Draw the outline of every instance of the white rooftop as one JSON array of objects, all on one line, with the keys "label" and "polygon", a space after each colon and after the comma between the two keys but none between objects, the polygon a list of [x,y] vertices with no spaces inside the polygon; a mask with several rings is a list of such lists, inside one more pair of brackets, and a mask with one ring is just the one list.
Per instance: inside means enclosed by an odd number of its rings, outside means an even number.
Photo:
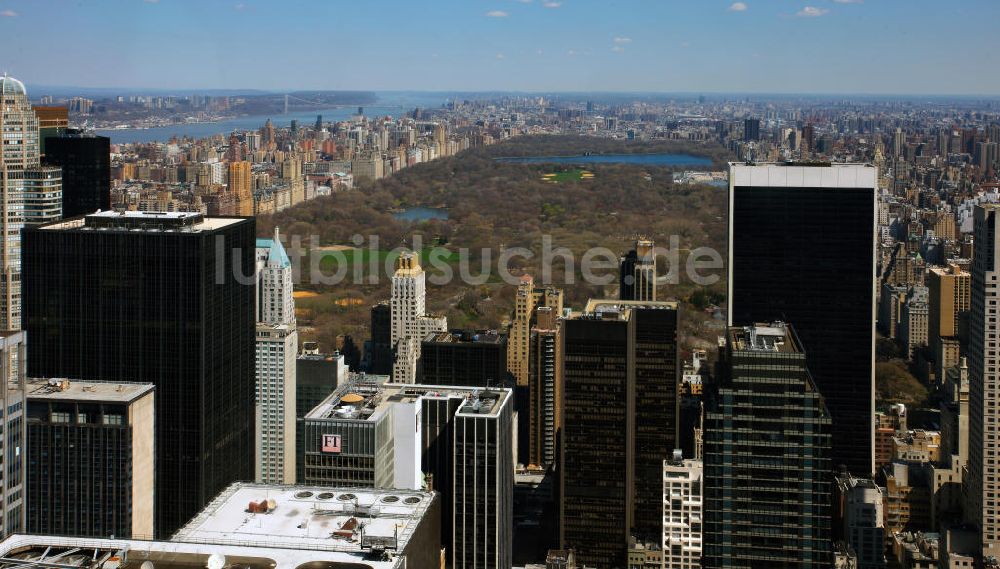
[{"label": "white rooftop", "polygon": [[830,163],[825,164],[771,163],[746,164],[742,163],[730,163],[730,182],[733,187],[779,187],[802,188],[876,188],[877,169],[866,164]]},{"label": "white rooftop", "polygon": [[153,391],[154,385],[150,383],[140,383],[93,381],[83,381],[63,379],[46,379],[30,378],[26,380],[25,389],[26,396],[30,399],[65,400],[70,401],[115,402],[127,403]]},{"label": "white rooftop", "polygon": [[[361,534],[367,543],[394,543],[397,551],[403,550],[434,499],[433,492],[390,489],[344,488],[269,485],[245,483],[235,483],[226,489],[172,537],[172,541],[196,543],[216,543],[251,542],[262,547],[319,549],[352,553],[362,553]],[[265,513],[248,513],[250,503],[265,502],[274,507]]]}]

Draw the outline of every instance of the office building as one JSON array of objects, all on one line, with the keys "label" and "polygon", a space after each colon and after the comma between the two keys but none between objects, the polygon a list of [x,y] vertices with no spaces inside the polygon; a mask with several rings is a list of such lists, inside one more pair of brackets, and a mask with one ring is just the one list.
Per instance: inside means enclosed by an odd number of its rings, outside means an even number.
[{"label": "office building", "polygon": [[884,496],[881,488],[870,479],[860,479],[848,474],[836,477],[834,488],[834,534],[836,538],[847,543],[854,552],[857,559],[857,569],[883,569],[886,565],[885,551],[886,537],[884,507]]},{"label": "office building", "polygon": [[197,213],[104,212],[26,229],[24,237],[26,325],[33,343],[27,357],[31,376],[131,382],[137,378],[156,385],[156,534],[169,535],[201,509],[209,500],[231,482],[254,478],[255,405],[254,354],[254,224],[253,219],[205,217]]},{"label": "office building", "polygon": [[24,211],[25,200],[28,195],[41,195],[33,206],[37,212],[45,213],[51,210],[45,204],[54,196],[50,184],[46,184],[41,178],[51,180],[55,173],[40,166],[39,120],[31,106],[23,83],[5,74],[0,77],[0,130],[3,134],[3,144],[0,153],[0,200],[4,217],[0,221],[0,231],[3,237],[0,247],[0,330],[21,330],[21,299],[22,287],[21,230],[24,225]]},{"label": "office building", "polygon": [[494,331],[460,331],[456,332],[429,332],[422,341],[418,370],[419,383],[430,385],[447,385],[477,387],[499,387],[508,386],[506,365],[507,361],[507,337]]},{"label": "office building", "polygon": [[700,460],[684,459],[681,451],[675,451],[670,459],[664,460],[663,471],[663,504],[664,512],[662,548],[663,556],[663,567],[674,569],[697,569],[701,567],[703,515],[703,466]]},{"label": "office building", "polygon": [[54,537],[50,535],[13,535],[0,544],[0,569],[26,568],[26,566],[92,569],[148,566],[178,569],[198,569],[206,567],[237,567],[255,569],[300,569],[314,567],[333,569],[437,569],[440,565],[439,533],[440,503],[435,493],[400,490],[385,492],[374,489],[295,486],[273,486],[238,483],[227,487],[202,511],[167,541],[128,539],[113,536],[109,539]]},{"label": "office building", "polygon": [[998,212],[1000,207],[994,204],[983,204],[974,209],[974,250],[971,274],[968,367],[969,389],[969,458],[965,490],[967,498],[965,513],[969,521],[979,529],[983,556],[1000,557],[1000,447],[1000,352],[996,346],[997,320],[1000,316],[999,293],[996,283],[1000,270],[1000,235],[997,231]]},{"label": "office building", "polygon": [[550,286],[544,287],[535,287],[533,278],[528,275],[523,275],[520,280],[515,298],[515,307],[508,330],[507,370],[514,376],[515,384],[522,387],[528,384],[530,355],[530,340],[531,328],[534,321],[536,308],[544,306],[552,308],[559,316],[563,311],[563,291]]},{"label": "office building", "polygon": [[154,440],[155,428],[154,385],[145,383],[94,382],[58,379],[31,379],[26,384],[27,415],[27,533],[91,537],[152,538],[154,531]]},{"label": "office building", "polygon": [[36,225],[60,220],[63,216],[63,187],[62,172],[59,167],[41,166],[24,172],[20,181],[22,194],[23,222],[24,226]]},{"label": "office building", "polygon": [[754,142],[760,140],[760,119],[754,118],[748,118],[744,120],[744,142]]},{"label": "office building", "polygon": [[4,467],[0,469],[0,513],[2,517],[0,531],[4,537],[16,532],[24,532],[26,528],[25,485],[26,480],[25,445],[27,438],[26,423],[24,419],[25,370],[26,352],[26,334],[22,332],[0,331],[0,378],[6,378],[0,385],[0,410],[5,410],[0,419],[0,455],[3,459]]},{"label": "office building", "polygon": [[928,325],[929,315],[928,288],[923,286],[912,286],[907,294],[901,315],[901,329],[899,337],[899,343],[901,351],[908,360],[914,358],[918,349],[928,344]]},{"label": "office building", "polygon": [[111,187],[110,138],[77,129],[67,129],[63,135],[44,138],[46,163],[59,166],[62,170],[62,214],[64,219],[111,209]]},{"label": "office building", "polygon": [[509,389],[487,389],[468,387],[383,383],[386,378],[355,374],[304,418],[305,483],[384,488],[428,488],[440,491],[442,500],[441,535],[450,567],[510,567],[512,556],[513,500],[513,392]]},{"label": "office building", "polygon": [[831,563],[830,416],[807,366],[807,355],[790,324],[774,323],[729,328],[720,377],[706,389],[704,428],[704,526],[702,566],[709,569],[746,567],[827,568]]},{"label": "office building", "polygon": [[677,303],[603,300],[590,300],[582,313],[575,313],[563,321],[563,433],[560,454],[560,547],[575,549],[581,563],[625,567],[630,538],[657,543],[661,540],[663,523],[662,490],[662,461],[671,455],[677,441],[679,363],[677,353]]},{"label": "office building", "polygon": [[317,406],[348,379],[348,370],[344,357],[341,353],[321,354],[317,350],[306,350],[310,343],[305,341],[303,353],[298,356],[296,363],[296,380],[295,391],[296,413],[296,481],[304,481],[304,447],[303,420],[307,413]]},{"label": "office building", "polygon": [[563,392],[563,349],[562,322],[558,313],[552,307],[540,306],[535,309],[535,323],[531,331],[529,378],[529,453],[528,464],[546,469],[555,465],[558,459],[558,444],[563,422],[562,396]]},{"label": "office building", "polygon": [[47,139],[51,137],[57,137],[66,132],[69,126],[68,115],[69,110],[67,106],[36,105],[32,107],[39,121],[39,147],[41,156],[46,159]]},{"label": "office building", "polygon": [[429,332],[442,332],[447,330],[447,319],[443,316],[430,315],[426,313],[426,276],[419,262],[419,256],[411,252],[403,252],[397,260],[395,273],[392,278],[390,341],[394,350],[393,381],[401,383],[414,383],[416,379],[418,361],[420,357],[421,341]]},{"label": "office building", "polygon": [[276,228],[273,240],[258,238],[256,242],[256,359],[255,363],[256,377],[257,454],[255,480],[266,484],[291,484],[295,482],[296,458],[296,373],[298,337],[295,315],[291,264]]},{"label": "office building", "polygon": [[635,301],[656,301],[656,282],[657,274],[654,242],[649,240],[638,240],[634,249],[622,256],[620,260],[620,300]]},{"label": "office building", "polygon": [[384,301],[371,306],[370,321],[371,339],[367,355],[369,373],[380,375],[391,375],[393,366],[393,348],[391,330],[391,310],[390,303]]},{"label": "office building", "polygon": [[938,381],[943,380],[947,369],[957,365],[959,360],[959,319],[970,310],[970,289],[971,279],[970,274],[954,263],[949,263],[948,267],[933,267],[928,270],[926,281],[929,297],[928,340],[935,358]]},{"label": "office building", "polygon": [[816,165],[732,164],[730,168],[728,324],[779,321],[792,322],[807,354],[809,370],[833,418],[833,466],[846,465],[853,474],[867,478],[873,471],[875,259],[876,167],[848,164]]}]

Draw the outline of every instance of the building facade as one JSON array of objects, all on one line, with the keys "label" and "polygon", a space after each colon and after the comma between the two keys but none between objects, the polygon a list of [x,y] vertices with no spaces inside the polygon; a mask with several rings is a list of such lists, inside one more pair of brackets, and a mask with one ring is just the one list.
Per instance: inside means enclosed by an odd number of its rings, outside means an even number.
[{"label": "building facade", "polygon": [[620,258],[620,279],[619,296],[620,300],[651,301],[656,301],[656,280],[657,276],[656,267],[655,246],[652,240],[639,239],[634,248]]},{"label": "building facade", "polygon": [[46,163],[59,166],[62,170],[62,215],[66,218],[74,217],[111,209],[111,191],[110,139],[77,129],[68,129],[63,135],[44,138]]},{"label": "building facade", "polygon": [[786,568],[827,568],[831,563],[830,415],[811,376],[805,351],[789,325],[779,323],[728,328],[722,375],[706,392],[704,439],[704,465],[705,517],[702,564],[706,569],[763,567]]},{"label": "building facade", "polygon": [[530,336],[536,308],[544,306],[552,308],[560,317],[563,311],[563,291],[552,286],[535,288],[533,277],[526,275],[521,278],[516,294],[514,310],[508,330],[507,370],[514,376],[516,385],[523,386],[528,384],[530,353]]},{"label": "building facade", "polygon": [[[630,539],[659,544],[662,537],[662,461],[671,454],[677,443],[679,364],[677,354],[677,304],[668,302],[590,301],[583,312],[574,314],[563,322],[563,433],[560,454],[560,548],[575,548],[580,562],[611,567],[626,567]],[[600,532],[593,531],[597,524],[603,524]]]},{"label": "building facade", "polygon": [[700,460],[684,459],[678,450],[672,458],[664,461],[663,470],[663,504],[664,512],[662,548],[663,556],[663,566],[672,569],[697,569],[701,567],[703,519],[703,465]]},{"label": "building facade", "polygon": [[115,536],[148,539],[154,535],[154,454],[155,424],[154,385],[146,383],[125,383],[34,379],[27,382],[27,531],[31,533],[91,537]]},{"label": "building facade", "polygon": [[296,468],[296,374],[298,337],[295,315],[291,264],[276,229],[274,239],[256,239],[257,302],[256,319],[256,361],[257,454],[255,480],[266,484],[291,484],[295,482]]},{"label": "building facade", "polygon": [[225,486],[236,480],[254,479],[255,404],[254,339],[254,220],[238,218],[208,218],[196,213],[104,212],[27,229],[24,236],[26,329],[32,339],[27,366],[34,377],[95,378],[110,381],[131,381],[138,378],[156,385],[156,534],[167,535],[184,523]]},{"label": "building facade", "polygon": [[507,386],[507,337],[492,331],[464,331],[460,332],[431,332],[422,339],[421,354],[418,364],[418,375],[420,383],[428,385],[448,385],[478,387],[498,387]]},{"label": "building facade", "polygon": [[404,251],[397,260],[396,270],[392,278],[390,307],[391,311],[390,341],[394,349],[393,381],[401,383],[415,383],[418,363],[421,353],[421,341],[429,332],[442,332],[447,330],[447,322],[444,316],[434,316],[426,313],[426,276],[419,262],[419,255]]},{"label": "building facade", "polygon": [[729,226],[729,279],[728,316],[730,325],[781,320],[793,323],[809,359],[808,366],[833,418],[833,466],[845,465],[853,473],[864,478],[874,472],[873,462],[875,269],[876,167],[848,164],[817,165],[735,164],[730,165]]},{"label": "building facade", "polygon": [[26,334],[22,332],[8,332],[0,332],[0,378],[7,378],[0,385],[0,409],[5,410],[0,421],[0,456],[4,457],[4,468],[0,468],[0,511],[3,535],[7,536],[13,533],[26,531],[25,487],[26,477],[26,463],[22,449],[26,446],[27,436],[24,408],[25,404],[26,377],[25,366],[26,358]]}]

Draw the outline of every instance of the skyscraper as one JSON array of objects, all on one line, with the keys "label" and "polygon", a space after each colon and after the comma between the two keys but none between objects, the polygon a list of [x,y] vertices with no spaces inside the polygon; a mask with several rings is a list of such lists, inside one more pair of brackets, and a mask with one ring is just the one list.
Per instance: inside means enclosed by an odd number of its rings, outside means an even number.
[{"label": "skyscraper", "polygon": [[237,201],[238,215],[246,217],[253,215],[254,211],[251,165],[248,161],[237,161],[229,163],[228,172],[228,188],[230,193],[234,195]]},{"label": "skyscraper", "polygon": [[744,142],[760,141],[760,119],[754,118],[747,118],[744,122]]},{"label": "skyscraper", "polygon": [[641,239],[636,242],[635,248],[621,257],[620,262],[620,288],[619,296],[620,300],[637,301],[656,301],[656,260],[654,250],[654,241]]},{"label": "skyscraper", "polygon": [[665,568],[676,569],[697,569],[701,567],[703,512],[703,465],[701,460],[683,459],[681,451],[677,450],[671,458],[663,461],[663,489],[664,523],[662,544]]},{"label": "skyscraper", "polygon": [[27,383],[27,532],[93,537],[148,538],[153,536],[155,463],[154,387],[147,383],[100,382],[34,379]]},{"label": "skyscraper", "polygon": [[935,359],[938,381],[943,381],[946,369],[959,364],[959,321],[961,314],[969,312],[971,275],[955,264],[950,264],[947,268],[935,267],[927,271],[927,286],[929,293],[928,341]]},{"label": "skyscraper", "polygon": [[477,387],[508,387],[508,374],[506,370],[507,352],[507,337],[492,331],[464,331],[462,332],[432,332],[427,334],[421,343],[421,354],[418,366],[419,383],[430,385],[447,385]]},{"label": "skyscraper", "polygon": [[419,255],[409,252],[403,252],[397,260],[395,273],[392,278],[392,289],[390,305],[391,313],[391,340],[395,353],[392,377],[394,382],[405,383],[415,383],[417,364],[420,357],[421,340],[430,332],[447,331],[447,319],[443,316],[426,315],[426,305],[425,274],[419,262]]},{"label": "skyscraper", "polygon": [[33,341],[27,364],[32,376],[129,381],[139,378],[156,386],[156,534],[168,536],[232,481],[254,478],[254,223],[252,219],[208,218],[196,213],[104,212],[26,229],[24,238],[26,327]]},{"label": "skyscraper", "polygon": [[536,308],[542,306],[552,307],[558,317],[563,311],[563,291],[551,286],[536,288],[533,279],[529,274],[521,277],[515,299],[515,306],[508,332],[507,370],[514,376],[516,385],[523,386],[528,384],[530,339],[531,327],[534,321]]},{"label": "skyscraper", "polygon": [[833,466],[846,465],[853,474],[864,477],[873,475],[874,363],[876,168],[863,165],[835,164],[830,165],[732,164],[730,168],[729,243],[729,323],[748,323],[780,320],[793,323],[806,353],[810,370],[833,418]]},{"label": "skyscraper", "polygon": [[366,355],[368,363],[368,373],[380,375],[390,375],[393,367],[393,350],[391,330],[391,310],[389,302],[383,301],[372,306],[370,310],[370,324],[371,338]]},{"label": "skyscraper", "polygon": [[111,206],[110,189],[111,185],[110,170],[110,138],[76,129],[68,129],[64,135],[45,138],[46,151],[45,162],[60,166],[62,170],[62,217],[67,218],[93,213],[98,210],[109,210]]},{"label": "skyscraper", "polygon": [[[584,311],[563,321],[563,442],[560,454],[560,547],[576,549],[580,562],[610,567],[625,567],[630,536],[646,542],[660,543],[663,528],[662,475],[663,459],[670,456],[677,443],[678,382],[677,335],[677,303],[668,302],[633,302],[609,300],[589,301]],[[600,532],[594,532],[595,524],[602,524]]]},{"label": "skyscraper", "polygon": [[298,338],[294,307],[291,264],[276,229],[274,239],[256,239],[257,275],[256,350],[257,454],[255,481],[269,484],[295,484],[296,458],[296,373]]},{"label": "skyscraper", "polygon": [[[39,189],[39,176],[51,176],[52,172],[40,167],[39,120],[31,106],[24,86],[21,82],[5,74],[0,79],[0,130],[3,134],[3,143],[0,152],[0,206],[4,216],[0,221],[0,231],[3,237],[0,247],[0,330],[19,330],[21,326],[21,230],[24,225],[23,211],[26,197]],[[48,206],[36,202],[35,206],[43,213],[50,210]],[[51,194],[51,186],[43,184],[46,201]]]},{"label": "skyscraper", "polygon": [[775,568],[826,568],[831,566],[830,509],[830,416],[806,366],[806,354],[789,324],[775,323],[728,328],[722,375],[707,389],[704,431],[704,527],[702,565],[705,569],[762,567]]},{"label": "skyscraper", "polygon": [[531,334],[529,376],[529,464],[547,468],[556,465],[559,436],[562,428],[563,362],[562,322],[558,313],[551,307],[536,307],[536,324],[532,327]]},{"label": "skyscraper", "polygon": [[969,371],[969,445],[968,473],[965,479],[966,517],[979,528],[983,555],[1000,557],[1000,450],[997,445],[1000,438],[1000,352],[996,346],[997,321],[1000,316],[1000,293],[997,288],[997,279],[1000,274],[1000,234],[997,230],[999,206],[994,203],[976,206],[974,213],[974,251],[971,275],[971,303],[969,323],[969,354],[967,360]]},{"label": "skyscraper", "polygon": [[26,477],[25,448],[27,437],[24,409],[25,391],[26,333],[20,332],[0,331],[0,378],[5,378],[0,383],[0,409],[5,410],[0,420],[0,456],[4,457],[4,464],[0,471],[0,524],[0,535],[6,537],[13,533],[26,531],[25,485]]}]

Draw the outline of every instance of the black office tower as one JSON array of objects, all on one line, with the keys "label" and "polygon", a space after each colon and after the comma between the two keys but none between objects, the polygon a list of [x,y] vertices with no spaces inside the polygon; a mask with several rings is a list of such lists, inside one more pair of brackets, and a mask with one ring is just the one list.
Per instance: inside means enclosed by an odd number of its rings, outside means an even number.
[{"label": "black office tower", "polygon": [[830,416],[806,366],[806,357],[790,325],[776,324],[729,328],[720,376],[706,388],[704,429],[704,514],[702,568],[711,569],[824,569],[832,566],[830,533],[831,515]]},{"label": "black office tower", "polygon": [[475,387],[512,387],[513,379],[507,371],[507,337],[492,331],[463,331],[459,332],[429,332],[421,344],[421,355],[418,361],[418,382],[427,385],[466,386]]},{"label": "black office tower", "polygon": [[23,238],[24,326],[33,342],[28,358],[28,373],[36,377],[97,378],[108,381],[141,381],[153,383],[156,389],[156,534],[166,537],[200,511],[205,504],[232,482],[254,479],[255,367],[254,274],[255,230],[253,218],[206,218],[196,213],[104,212],[82,218],[27,228]]},{"label": "black office tower", "polygon": [[110,196],[110,138],[76,129],[68,129],[64,135],[47,138],[45,144],[46,151],[45,162],[62,167],[63,201],[63,219],[93,213],[98,210],[107,210],[111,209]]},{"label": "black office tower", "polygon": [[760,119],[752,118],[747,118],[744,122],[744,142],[759,141],[760,139]]},{"label": "black office tower", "polygon": [[626,567],[630,536],[646,543],[661,543],[663,522],[662,493],[663,459],[670,456],[677,442],[677,303],[655,302],[591,301],[583,312],[563,321],[563,432],[560,454],[560,548],[575,548],[579,562],[601,567]]},{"label": "black office tower", "polygon": [[833,418],[833,469],[845,464],[856,476],[868,477],[874,472],[874,363],[876,168],[862,165],[834,164],[785,165],[779,164],[733,164],[730,169],[729,324],[778,321],[793,322],[807,354],[808,366]]},{"label": "black office tower", "polygon": [[369,349],[367,357],[369,373],[380,375],[391,375],[394,359],[391,338],[391,310],[388,302],[384,301],[371,306],[371,340],[368,345]]}]

